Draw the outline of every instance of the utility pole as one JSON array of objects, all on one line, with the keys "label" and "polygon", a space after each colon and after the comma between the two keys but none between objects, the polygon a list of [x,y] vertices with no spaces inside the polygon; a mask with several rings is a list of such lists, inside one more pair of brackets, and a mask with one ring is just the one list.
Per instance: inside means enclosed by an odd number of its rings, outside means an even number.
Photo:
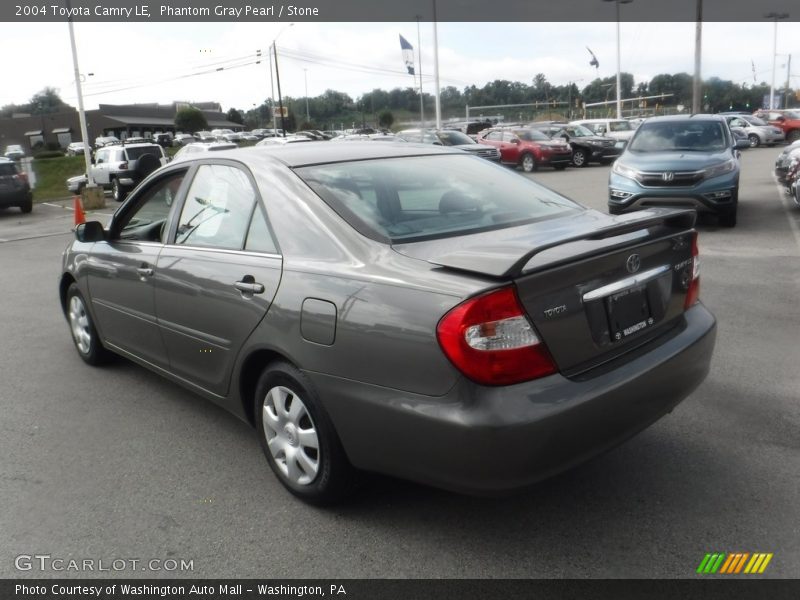
[{"label": "utility pole", "polygon": [[788,108],[788,99],[790,91],[790,84],[791,62],[791,54],[789,54],[787,64],[787,73],[785,90],[784,95],[784,109]]},{"label": "utility pole", "polygon": [[421,45],[420,24],[420,15],[416,15],[418,35],[418,63],[420,98],[420,128],[424,130],[424,101],[422,81]]},{"label": "utility pole", "polygon": [[304,67],[305,91],[306,114],[306,119],[307,123],[310,123],[309,102],[308,97],[307,74],[307,69]]},{"label": "utility pole", "polygon": [[282,104],[282,98],[281,91],[279,74],[278,59],[275,41],[273,41],[273,50],[275,61],[275,70],[277,87],[278,93],[278,97],[279,109],[281,113],[281,122],[282,136],[286,138],[286,130],[285,123],[284,108]]},{"label": "utility pole", "polygon": [[692,114],[697,114],[701,112],[701,106],[700,106],[702,95],[701,63],[702,29],[702,4],[703,0],[697,0],[696,26],[695,39],[695,65],[693,84],[692,109]]}]

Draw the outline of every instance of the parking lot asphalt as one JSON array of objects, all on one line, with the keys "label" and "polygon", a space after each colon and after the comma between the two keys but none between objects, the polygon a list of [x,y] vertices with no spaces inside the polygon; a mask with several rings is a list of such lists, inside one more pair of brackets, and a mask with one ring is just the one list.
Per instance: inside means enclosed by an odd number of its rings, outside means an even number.
[{"label": "parking lot asphalt", "polygon": [[[0,458],[0,577],[102,576],[307,578],[406,577],[583,577],[690,578],[707,552],[769,552],[775,555],[763,577],[800,577],[800,276],[800,209],[789,205],[770,174],[778,149],[756,149],[743,153],[739,226],[726,230],[710,218],[700,223],[701,298],[719,320],[718,342],[711,373],[703,385],[668,416],[622,446],[582,466],[504,499],[471,498],[387,478],[370,477],[352,503],[329,510],[310,507],[291,497],[271,474],[251,428],[208,402],[123,359],[105,368],[88,368],[76,354],[56,296],[61,252],[70,239],[71,213],[67,208],[36,205],[31,216],[12,210],[0,211],[0,241],[0,265],[4,283],[0,301]],[[193,560],[192,571],[148,571],[92,572],[20,571],[14,567],[17,555],[39,553],[67,559]],[[563,172],[539,171],[529,176],[594,208],[604,209],[608,167],[596,166]]]}]

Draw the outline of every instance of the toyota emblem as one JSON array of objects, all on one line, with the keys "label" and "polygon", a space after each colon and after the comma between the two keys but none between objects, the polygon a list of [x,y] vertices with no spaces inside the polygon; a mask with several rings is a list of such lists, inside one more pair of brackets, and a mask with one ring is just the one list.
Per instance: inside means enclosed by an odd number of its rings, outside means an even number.
[{"label": "toyota emblem", "polygon": [[636,273],[640,269],[641,263],[640,255],[636,254],[631,254],[628,258],[626,262],[626,267],[629,273]]}]

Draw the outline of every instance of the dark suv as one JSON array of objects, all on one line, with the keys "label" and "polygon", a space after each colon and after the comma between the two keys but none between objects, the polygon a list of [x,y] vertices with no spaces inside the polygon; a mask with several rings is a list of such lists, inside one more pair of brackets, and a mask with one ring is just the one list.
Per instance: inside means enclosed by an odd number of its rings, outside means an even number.
[{"label": "dark suv", "polygon": [[788,110],[781,110],[775,109],[771,110],[763,109],[755,112],[753,115],[784,131],[786,141],[791,144],[796,141],[800,140],[800,109]]},{"label": "dark suv", "polygon": [[625,142],[614,138],[598,135],[584,126],[564,123],[532,123],[531,127],[540,130],[552,139],[564,139],[569,143],[572,149],[572,164],[577,167],[586,167],[591,162],[598,162],[604,164],[610,164],[621,154],[625,146]]},{"label": "dark suv", "polygon": [[20,208],[23,213],[30,213],[32,210],[32,192],[26,175],[14,161],[3,158],[0,158],[0,208],[16,206]]},{"label": "dark suv", "polygon": [[122,201],[129,191],[150,173],[161,166],[167,163],[167,158],[161,146],[153,143],[136,143],[104,146],[96,151],[91,169],[91,175],[96,184],[106,189],[111,189],[115,200]]}]

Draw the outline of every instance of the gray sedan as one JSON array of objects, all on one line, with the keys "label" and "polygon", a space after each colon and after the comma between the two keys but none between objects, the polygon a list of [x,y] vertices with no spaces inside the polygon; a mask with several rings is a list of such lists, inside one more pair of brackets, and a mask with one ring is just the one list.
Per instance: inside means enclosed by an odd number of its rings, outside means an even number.
[{"label": "gray sedan", "polygon": [[99,222],[81,224],[65,253],[58,295],[80,358],[94,366],[117,356],[128,358],[226,408],[255,427],[270,468],[289,491],[308,502],[327,503],[347,495],[359,471],[379,472],[466,493],[496,493],[523,487],[581,462],[629,438],[673,409],[705,379],[715,342],[716,320],[699,301],[699,266],[693,210],[651,209],[614,217],[584,207],[513,172],[455,149],[399,144],[313,142],[210,153],[170,164],[150,175],[118,209],[105,230]]}]

